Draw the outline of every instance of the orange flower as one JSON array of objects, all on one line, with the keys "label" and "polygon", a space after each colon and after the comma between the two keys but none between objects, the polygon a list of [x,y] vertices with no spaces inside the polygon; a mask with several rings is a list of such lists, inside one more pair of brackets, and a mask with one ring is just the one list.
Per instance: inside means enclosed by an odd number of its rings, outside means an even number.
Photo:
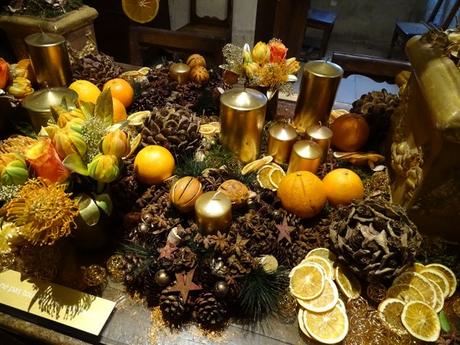
[{"label": "orange flower", "polygon": [[270,50],[270,62],[273,63],[279,63],[285,60],[286,58],[287,53],[288,49],[281,41],[281,40],[276,39],[272,39],[268,44],[268,46]]},{"label": "orange flower", "polygon": [[27,161],[35,172],[36,176],[50,180],[52,182],[62,182],[66,180],[70,173],[61,161],[55,149],[52,144],[50,139],[41,139],[27,150],[25,154]]}]

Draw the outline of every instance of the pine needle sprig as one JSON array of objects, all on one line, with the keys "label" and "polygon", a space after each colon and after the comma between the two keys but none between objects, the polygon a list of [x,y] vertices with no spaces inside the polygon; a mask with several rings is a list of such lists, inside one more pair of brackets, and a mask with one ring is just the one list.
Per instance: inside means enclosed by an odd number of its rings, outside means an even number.
[{"label": "pine needle sprig", "polygon": [[200,176],[205,169],[208,168],[206,162],[202,161],[198,161],[193,157],[189,157],[180,162],[179,163],[176,169],[176,173],[179,177],[188,176],[193,176],[195,177]]}]

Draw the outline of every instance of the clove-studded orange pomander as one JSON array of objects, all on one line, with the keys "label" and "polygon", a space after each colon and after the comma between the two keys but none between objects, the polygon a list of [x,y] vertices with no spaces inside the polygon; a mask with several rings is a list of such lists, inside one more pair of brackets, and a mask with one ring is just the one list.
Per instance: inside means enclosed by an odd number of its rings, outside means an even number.
[{"label": "clove-studded orange pomander", "polygon": [[311,218],[321,212],[325,205],[327,200],[325,189],[321,180],[317,176],[310,172],[306,171],[298,171],[287,175],[282,179],[278,189],[277,194],[281,201],[283,208],[292,213],[302,218]]},{"label": "clove-studded orange pomander", "polygon": [[203,193],[202,184],[197,178],[189,176],[185,176],[176,181],[173,185],[170,190],[170,199],[174,206],[182,212],[188,212],[194,209],[195,203],[199,196]]}]

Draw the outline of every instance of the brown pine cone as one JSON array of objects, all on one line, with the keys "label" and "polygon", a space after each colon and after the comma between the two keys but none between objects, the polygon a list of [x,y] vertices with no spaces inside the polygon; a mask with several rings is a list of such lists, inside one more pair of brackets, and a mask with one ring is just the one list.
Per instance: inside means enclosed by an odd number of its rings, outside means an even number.
[{"label": "brown pine cone", "polygon": [[124,70],[117,64],[116,64],[111,56],[98,52],[100,53],[92,53],[80,59],[75,59],[73,66],[72,64],[73,76],[73,80],[87,80],[98,86],[101,89],[108,80],[118,77]]},{"label": "brown pine cone", "polygon": [[173,252],[172,258],[173,264],[171,268],[176,272],[190,271],[194,267],[196,266],[197,256],[190,248],[186,247],[180,247]]},{"label": "brown pine cone", "polygon": [[164,184],[161,184],[157,185],[153,185],[148,188],[136,201],[136,206],[141,209],[153,203],[157,203],[160,197],[161,197],[165,194],[169,194],[169,188]]},{"label": "brown pine cone", "polygon": [[194,307],[193,316],[196,321],[202,326],[207,328],[222,327],[226,321],[228,312],[224,304],[217,299],[214,294],[209,292],[206,292],[199,295],[194,302]]},{"label": "brown pine cone", "polygon": [[174,292],[170,292],[166,289],[161,292],[159,301],[160,309],[162,312],[164,319],[174,324],[179,322],[186,314],[187,310],[186,305],[183,300],[181,296]]}]

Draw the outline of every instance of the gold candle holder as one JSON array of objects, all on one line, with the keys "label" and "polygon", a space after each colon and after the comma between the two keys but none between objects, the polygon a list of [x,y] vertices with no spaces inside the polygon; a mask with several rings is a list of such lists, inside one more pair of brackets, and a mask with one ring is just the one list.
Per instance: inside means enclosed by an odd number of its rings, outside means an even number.
[{"label": "gold candle holder", "polygon": [[202,234],[207,235],[215,234],[219,231],[223,233],[227,231],[232,222],[231,201],[225,194],[217,191],[210,191],[202,194],[195,202],[195,213],[197,224]]},{"label": "gold candle holder", "polygon": [[71,83],[72,75],[70,63],[64,36],[52,33],[44,33],[40,32],[29,35],[25,38],[25,41],[38,84],[42,87],[54,87],[65,86]]},{"label": "gold candle holder", "polygon": [[338,87],[343,74],[343,70],[339,65],[329,62],[320,60],[312,61],[305,64],[299,93],[295,111],[295,115],[293,123],[297,130],[301,132],[305,132],[310,127],[318,123],[328,123],[328,118],[333,105]]},{"label": "gold candle holder", "polygon": [[22,106],[27,110],[33,129],[38,133],[41,129],[42,126],[46,126],[52,117],[50,107],[60,105],[65,97],[68,106],[70,106],[77,103],[78,95],[75,91],[62,87],[57,87],[55,88],[43,89],[35,92],[25,97],[22,102]]},{"label": "gold candle holder", "polygon": [[169,78],[176,81],[180,84],[186,83],[189,79],[190,72],[190,68],[187,64],[181,63],[175,63],[170,66],[169,73]]},{"label": "gold candle holder", "polygon": [[275,162],[282,164],[287,163],[293,146],[296,140],[297,136],[297,132],[292,126],[287,123],[283,122],[277,122],[271,126],[269,130],[268,149],[268,155],[273,156]]},{"label": "gold candle holder", "polygon": [[295,143],[292,150],[291,154],[287,174],[298,171],[309,171],[313,173],[316,173],[318,169],[321,162],[322,154],[322,150],[320,145],[312,141],[308,140],[302,140]]},{"label": "gold candle holder", "polygon": [[247,88],[236,88],[226,91],[220,98],[220,121],[221,127],[220,138],[223,145],[237,156],[244,164],[254,160],[258,157],[260,150],[262,132],[265,120],[267,99],[265,95],[259,91]]},{"label": "gold candle holder", "polygon": [[332,130],[325,126],[319,124],[311,127],[307,130],[307,134],[311,140],[315,142],[321,146],[322,152],[322,163],[326,160],[329,149],[330,148],[331,140],[333,134]]}]

